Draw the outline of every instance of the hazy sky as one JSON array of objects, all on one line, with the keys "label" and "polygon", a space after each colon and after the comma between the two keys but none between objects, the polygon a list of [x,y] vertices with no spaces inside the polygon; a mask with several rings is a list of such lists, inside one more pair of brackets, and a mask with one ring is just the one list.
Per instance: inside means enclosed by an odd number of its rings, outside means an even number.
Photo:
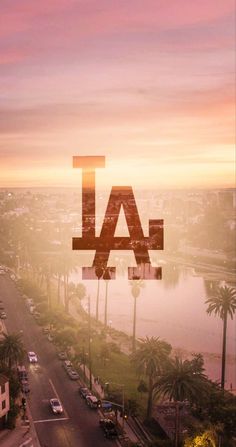
[{"label": "hazy sky", "polygon": [[25,0],[0,0],[0,155],[1,165],[0,186],[79,185],[80,172],[72,169],[72,155],[106,155],[107,168],[98,175],[99,184],[131,184],[143,187],[234,186],[234,144],[235,140],[234,103],[234,12],[234,0]]}]

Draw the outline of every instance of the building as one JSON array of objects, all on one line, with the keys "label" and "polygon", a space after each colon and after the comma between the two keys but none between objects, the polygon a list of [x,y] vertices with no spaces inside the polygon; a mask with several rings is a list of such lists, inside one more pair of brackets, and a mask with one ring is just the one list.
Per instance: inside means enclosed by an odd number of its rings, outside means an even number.
[{"label": "building", "polygon": [[5,422],[10,408],[9,389],[9,383],[8,378],[3,375],[0,375],[0,429],[3,428]]}]

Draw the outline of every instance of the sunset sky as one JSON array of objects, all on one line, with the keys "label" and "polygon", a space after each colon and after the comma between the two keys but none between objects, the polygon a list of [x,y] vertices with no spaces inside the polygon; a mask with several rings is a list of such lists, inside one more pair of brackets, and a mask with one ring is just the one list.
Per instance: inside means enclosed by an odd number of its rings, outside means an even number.
[{"label": "sunset sky", "polygon": [[1,164],[0,187],[33,186],[77,186],[81,172],[72,168],[72,155],[105,155],[107,168],[98,173],[99,185],[125,184],[148,188],[163,187],[234,187],[235,130],[234,111],[234,62],[235,4],[232,0],[25,0],[0,0],[0,156]]}]

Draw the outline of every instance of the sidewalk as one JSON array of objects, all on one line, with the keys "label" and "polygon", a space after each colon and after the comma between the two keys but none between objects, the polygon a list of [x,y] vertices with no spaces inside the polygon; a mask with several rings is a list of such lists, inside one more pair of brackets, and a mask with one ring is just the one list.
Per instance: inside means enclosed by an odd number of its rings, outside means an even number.
[{"label": "sidewalk", "polygon": [[1,447],[20,447],[27,446],[29,447],[34,446],[33,441],[33,440],[29,431],[28,432],[28,427],[23,427],[19,426],[12,430],[5,429],[1,431],[0,432],[0,443]]},{"label": "sidewalk", "polygon": [[21,421],[20,420],[15,429],[12,430],[6,429],[0,431],[0,443],[1,447],[40,447],[40,445],[35,431],[33,429],[32,431],[32,426],[27,426],[21,425]]}]

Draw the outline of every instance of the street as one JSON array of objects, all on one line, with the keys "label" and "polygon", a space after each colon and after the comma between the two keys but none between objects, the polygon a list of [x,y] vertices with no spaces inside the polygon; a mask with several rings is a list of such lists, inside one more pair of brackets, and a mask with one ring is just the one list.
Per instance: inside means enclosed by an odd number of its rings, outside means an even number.
[{"label": "street", "polygon": [[[116,445],[115,441],[106,440],[99,426],[99,416],[96,411],[90,409],[79,395],[78,391],[79,383],[70,380],[62,366],[61,361],[57,358],[54,346],[50,343],[42,332],[42,328],[38,326],[32,316],[28,311],[23,300],[20,296],[13,281],[6,275],[0,277],[0,298],[3,302],[7,314],[7,318],[4,322],[9,333],[23,331],[22,336],[25,347],[27,351],[34,351],[38,357],[38,364],[29,364],[27,357],[24,361],[29,373],[30,391],[27,400],[37,433],[42,447],[102,447],[106,445]],[[60,415],[54,415],[51,410],[49,403],[49,398],[58,397],[62,404],[65,412]]]}]

